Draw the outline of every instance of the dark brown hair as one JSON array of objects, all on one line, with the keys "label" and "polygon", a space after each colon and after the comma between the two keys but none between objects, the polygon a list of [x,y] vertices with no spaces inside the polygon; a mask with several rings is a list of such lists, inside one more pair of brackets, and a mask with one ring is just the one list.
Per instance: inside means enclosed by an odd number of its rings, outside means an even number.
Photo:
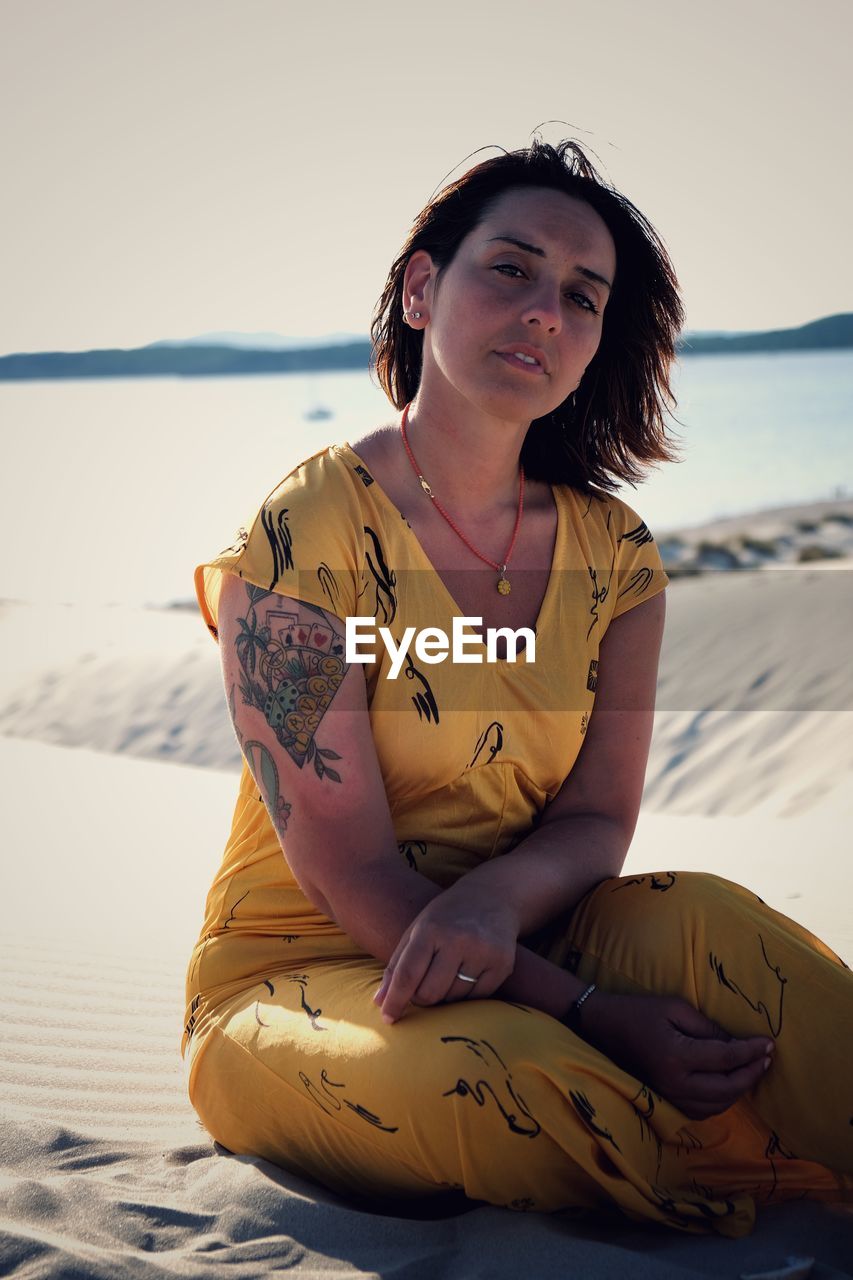
[{"label": "dark brown hair", "polygon": [[403,278],[409,258],[416,250],[427,250],[439,271],[451,264],[463,239],[485,219],[496,201],[510,188],[547,187],[585,201],[603,217],[616,248],[616,276],[604,315],[600,344],[576,392],[574,409],[570,397],[547,416],[532,420],[520,453],[526,474],[549,483],[566,483],[587,492],[590,485],[612,492],[623,482],[634,484],[643,479],[644,466],[677,459],[673,442],[667,437],[664,416],[677,404],[668,378],[684,316],[676,275],[660,236],[640,211],[624,196],[603,181],[579,145],[567,139],[554,146],[535,140],[531,146],[481,162],[447,187],[420,212],[390,272],[371,324],[372,360],[382,387],[396,409],[402,409],[417,394],[422,368],[422,332],[409,327],[402,319]]}]

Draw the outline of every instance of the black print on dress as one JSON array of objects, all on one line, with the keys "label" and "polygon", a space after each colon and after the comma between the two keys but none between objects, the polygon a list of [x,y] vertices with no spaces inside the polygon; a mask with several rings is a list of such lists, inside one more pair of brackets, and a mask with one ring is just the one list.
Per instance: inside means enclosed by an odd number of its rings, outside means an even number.
[{"label": "black print on dress", "polygon": [[587,640],[600,620],[598,610],[600,605],[604,603],[609,593],[609,585],[600,586],[598,582],[597,570],[591,566],[587,566],[592,585],[592,602],[589,612],[592,619],[587,632]]},{"label": "black print on dress", "polygon": [[[618,593],[618,599],[627,596],[640,596],[646,591],[653,580],[654,575],[652,569],[648,567],[639,567],[632,574],[627,582]],[[645,522],[641,521],[638,525],[623,535],[619,540],[619,544],[624,541],[630,542],[639,547],[655,541]]]},{"label": "black print on dress", "polygon": [[614,887],[610,892],[616,892],[627,888],[645,885],[652,891],[666,892],[675,886],[678,873],[668,872],[660,876],[653,874],[646,876],[636,877]]},{"label": "black print on dress", "polygon": [[620,599],[626,595],[635,596],[640,596],[647,590],[653,579],[653,572],[651,568],[645,567],[641,567],[634,572],[623,589],[619,591],[617,599]]},{"label": "black print on dress", "polygon": [[333,611],[339,611],[340,593],[338,585],[333,572],[324,561],[317,569],[317,576],[321,589],[333,607]]},{"label": "black print on dress", "polygon": [[223,925],[224,930],[228,928],[230,924],[234,922],[236,909],[240,904],[248,895],[250,891],[246,891],[234,904],[231,909],[229,916]]},{"label": "black print on dress", "polygon": [[763,939],[759,933],[758,938],[765,967],[773,976],[771,983],[771,990],[765,999],[750,997],[739,984],[725,973],[723,962],[714,953],[709,953],[709,963],[721,984],[742,998],[754,1011],[763,1015],[766,1019],[770,1032],[775,1038],[780,1034],[782,1027],[784,989],[788,980],[781,973],[780,967],[772,965],[767,955]]},{"label": "black print on dress", "polygon": [[598,672],[599,664],[598,660],[590,660],[586,687],[588,691],[595,692],[597,687]]},{"label": "black print on dress", "polygon": [[586,1095],[580,1092],[570,1091],[569,1097],[575,1109],[585,1124],[592,1132],[610,1142],[616,1151],[622,1152],[609,1130],[601,1127],[595,1123],[596,1111]]},{"label": "black print on dress", "polygon": [[283,572],[294,567],[292,552],[292,537],[287,520],[288,507],[280,509],[274,520],[273,507],[269,504],[264,504],[261,513],[261,520],[271,548],[273,564],[273,571],[269,589],[273,591]]},{"label": "black print on dress", "polygon": [[417,861],[415,857],[415,851],[422,857],[426,857],[427,847],[426,842],[417,840],[407,840],[409,841],[398,842],[398,849],[401,854],[405,856],[406,860],[411,868],[417,871],[418,869]]},{"label": "black print on dress", "polygon": [[246,528],[241,526],[236,533],[232,544],[219,553],[220,556],[239,554],[248,542],[248,532]]},{"label": "black print on dress", "polygon": [[360,464],[354,468],[355,472],[359,475],[366,487],[373,483],[374,479],[366,469]]},{"label": "black print on dress", "polygon": [[196,1020],[196,1015],[202,996],[198,994],[193,997],[190,1007],[190,1017],[185,1027],[185,1031],[188,1038],[192,1036]]},{"label": "black print on dress", "polygon": [[660,1175],[663,1151],[663,1146],[660,1138],[653,1130],[650,1122],[654,1113],[656,1101],[661,1101],[646,1085],[642,1085],[639,1092],[631,1100],[631,1105],[639,1122],[641,1142],[652,1141],[656,1146],[657,1159],[655,1176],[658,1180]]},{"label": "black print on dress", "polygon": [[[582,519],[586,519],[591,509],[593,500],[602,501],[602,499],[597,499],[595,495],[589,494],[585,509],[582,514]],[[609,510],[608,512],[608,524],[609,522]]]},{"label": "black print on dress", "polygon": [[626,532],[619,541],[628,541],[633,543],[637,546],[641,546],[654,541],[653,535],[644,521],[642,521],[631,530]]},{"label": "black print on dress", "polygon": [[778,1135],[775,1130],[771,1129],[767,1146],[764,1153],[770,1164],[773,1175],[773,1184],[767,1198],[771,1198],[775,1194],[778,1183],[778,1176],[776,1166],[776,1158],[780,1157],[791,1160],[799,1158],[793,1152],[785,1149],[782,1145]]},{"label": "black print on dress", "polygon": [[530,1138],[536,1137],[541,1131],[541,1127],[513,1085],[511,1073],[495,1048],[486,1040],[477,1040],[464,1036],[443,1036],[440,1041],[445,1044],[462,1044],[483,1066],[490,1078],[480,1078],[474,1084],[460,1077],[453,1088],[443,1092],[442,1097],[457,1095],[464,1098],[470,1095],[481,1109],[489,1096],[493,1099],[510,1132]]},{"label": "black print on dress", "polygon": [[[260,1018],[260,999],[258,999],[255,1004],[255,1016],[257,1024],[264,1027],[270,1026]],[[264,985],[268,988],[269,993],[272,997],[275,993],[274,985],[268,979],[263,981]]]},{"label": "black print on dress", "polygon": [[406,665],[403,669],[407,678],[411,680],[418,680],[423,688],[411,697],[411,701],[417,710],[419,718],[437,724],[439,720],[439,708],[429,683],[421,671],[415,667],[412,661],[410,651],[406,651]]},{"label": "black print on dress", "polygon": [[338,1097],[331,1093],[331,1089],[343,1089],[347,1087],[345,1083],[333,1082],[329,1080],[327,1071],[323,1069],[320,1076],[322,1092],[304,1072],[299,1071],[299,1077],[310,1097],[328,1116],[335,1111],[339,1113],[344,1105],[372,1126],[388,1133],[398,1133],[398,1126],[385,1125],[378,1116],[360,1104],[356,1104],[343,1097]]},{"label": "black print on dress", "polygon": [[359,598],[372,588],[374,595],[371,612],[383,624],[387,626],[393,621],[397,611],[396,584],[396,573],[388,568],[379,538],[373,529],[365,525],[364,532],[370,540],[371,546],[365,549],[365,567],[362,571],[363,586],[359,594]]},{"label": "black print on dress", "polygon": [[488,759],[483,763],[490,763],[502,748],[504,739],[503,732],[503,725],[499,722],[493,720],[481,734],[478,740],[473,757],[467,767],[472,768],[482,751],[488,750]]},{"label": "black print on dress", "polygon": [[[715,1203],[723,1205],[722,1209],[718,1209],[712,1204],[702,1201],[694,1201],[684,1197],[682,1202],[685,1206],[694,1208],[706,1219],[724,1218],[736,1212],[734,1202],[726,1199]],[[658,1203],[659,1210],[668,1216],[683,1221],[686,1216],[693,1217],[680,1210],[669,1189],[650,1183],[650,1189]]]},{"label": "black print on dress", "polygon": [[319,1025],[317,1020],[322,1014],[322,1008],[312,1009],[308,1003],[306,997],[306,989],[308,981],[308,975],[287,975],[285,980],[300,986],[300,1000],[302,1009],[306,1014],[311,1024],[312,1028],[316,1031],[324,1031],[329,1028]]}]

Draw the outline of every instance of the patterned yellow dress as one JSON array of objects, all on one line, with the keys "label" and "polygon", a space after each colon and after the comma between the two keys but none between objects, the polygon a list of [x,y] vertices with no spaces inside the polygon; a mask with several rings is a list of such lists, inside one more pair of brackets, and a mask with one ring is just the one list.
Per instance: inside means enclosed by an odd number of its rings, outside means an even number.
[{"label": "patterned yellow dress", "polygon": [[[416,1198],[456,1189],[471,1199],[519,1210],[566,1212],[609,1206],[683,1230],[742,1235],[752,1228],[756,1203],[795,1197],[848,1199],[853,1185],[853,1093],[850,971],[826,945],[743,888],[711,875],[665,872],[606,880],[567,915],[524,943],[607,990],[681,995],[737,1036],[771,1033],[778,1043],[773,1067],[754,1090],[722,1115],[694,1122],[543,1011],[494,998],[408,1009],[401,1021],[387,1026],[372,999],[384,967],[310,902],[299,887],[244,758],[232,824],[187,972],[184,1055],[190,1100],[210,1134],[232,1152],[257,1154],[346,1195]],[[384,644],[364,667],[371,725],[401,858],[417,873],[445,887],[485,859],[509,855],[572,769],[594,710],[599,645],[612,619],[663,590],[668,583],[653,536],[639,515],[618,497],[553,485],[559,521],[550,577],[535,627],[535,657],[522,648],[517,661],[424,664],[409,645],[395,680]],[[407,627],[452,629],[460,611],[404,517],[348,443],[314,453],[280,482],[226,550],[195,570],[200,610],[214,640],[221,578],[230,571],[254,586],[251,622],[287,650],[295,620],[270,608],[273,590],[346,617],[371,619],[401,642]],[[323,782],[334,788],[334,759],[303,727],[308,702],[342,670],[331,632],[319,620],[298,642],[305,665],[284,701],[279,663],[262,667],[269,724],[283,724]]]}]

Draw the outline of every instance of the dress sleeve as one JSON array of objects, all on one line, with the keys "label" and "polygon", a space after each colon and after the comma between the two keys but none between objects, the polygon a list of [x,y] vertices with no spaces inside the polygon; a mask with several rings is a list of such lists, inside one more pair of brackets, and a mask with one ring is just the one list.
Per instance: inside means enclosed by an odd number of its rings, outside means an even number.
[{"label": "dress sleeve", "polygon": [[264,590],[288,596],[326,610],[341,618],[356,614],[360,567],[364,556],[364,524],[358,498],[344,464],[330,447],[307,459],[282,480],[236,534],[233,542],[215,557],[197,566],[194,572],[195,590],[202,616],[214,640],[218,641],[218,604],[224,572],[230,572]]},{"label": "dress sleeve", "polygon": [[664,568],[657,542],[644,520],[635,510],[619,499],[611,498],[613,523],[612,532],[616,538],[615,568],[612,589],[615,599],[611,618],[616,617],[665,589],[670,580]]}]

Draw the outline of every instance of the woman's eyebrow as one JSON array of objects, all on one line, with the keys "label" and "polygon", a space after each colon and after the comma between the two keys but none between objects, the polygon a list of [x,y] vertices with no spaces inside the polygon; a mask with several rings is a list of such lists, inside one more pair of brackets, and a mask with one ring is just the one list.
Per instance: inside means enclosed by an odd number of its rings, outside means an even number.
[{"label": "woman's eyebrow", "polygon": [[[508,242],[527,252],[534,254],[543,258],[547,257],[544,249],[529,244],[514,236],[508,235],[499,235],[489,239],[487,243],[498,240]],[[576,268],[582,275],[607,287],[608,290],[612,290],[612,285],[607,279],[589,268],[578,264]]]}]

